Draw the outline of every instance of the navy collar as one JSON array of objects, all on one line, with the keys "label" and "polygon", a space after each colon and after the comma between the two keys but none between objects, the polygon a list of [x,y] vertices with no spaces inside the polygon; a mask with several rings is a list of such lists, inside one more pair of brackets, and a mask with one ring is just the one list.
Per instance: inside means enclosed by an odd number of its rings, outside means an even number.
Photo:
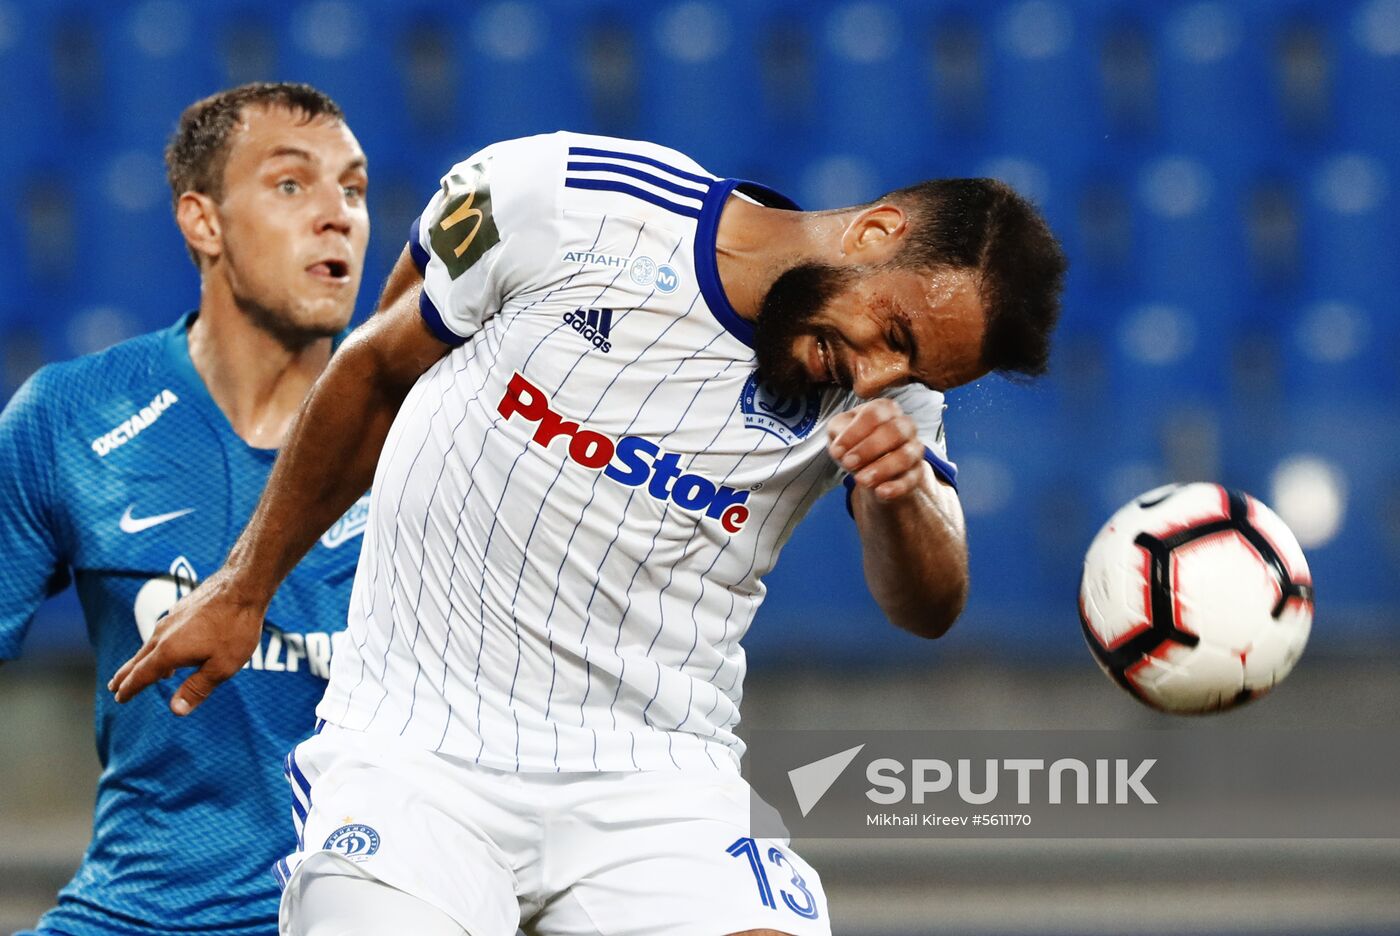
[{"label": "navy collar", "polygon": [[730,194],[736,190],[753,198],[764,206],[796,211],[801,210],[797,203],[776,191],[754,182],[736,179],[724,179],[712,185],[705,197],[698,221],[694,245],[694,263],[700,291],[706,303],[720,324],[734,337],[750,348],[754,346],[754,325],[740,316],[725,295],[719,275],[716,242],[717,231],[722,211]]}]

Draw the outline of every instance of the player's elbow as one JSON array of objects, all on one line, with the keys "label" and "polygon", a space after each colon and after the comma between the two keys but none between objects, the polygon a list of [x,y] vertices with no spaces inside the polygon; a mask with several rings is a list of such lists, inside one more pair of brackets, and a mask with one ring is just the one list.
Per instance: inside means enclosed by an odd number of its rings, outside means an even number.
[{"label": "player's elbow", "polygon": [[901,602],[899,606],[885,609],[891,621],[900,628],[916,636],[930,640],[942,637],[949,631],[961,614],[966,604],[969,590],[969,582],[965,572],[945,577],[933,587],[922,589],[914,600]]}]

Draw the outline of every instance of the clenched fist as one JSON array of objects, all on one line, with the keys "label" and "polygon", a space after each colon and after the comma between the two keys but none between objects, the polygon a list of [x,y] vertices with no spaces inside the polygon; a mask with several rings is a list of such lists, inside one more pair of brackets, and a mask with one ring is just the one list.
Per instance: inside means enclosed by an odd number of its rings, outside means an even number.
[{"label": "clenched fist", "polygon": [[924,458],[924,446],[918,435],[917,425],[893,399],[879,398],[861,404],[834,417],[828,425],[828,451],[832,458],[853,477],[857,486],[872,491],[881,501],[888,502],[904,497],[919,488],[929,475]]}]

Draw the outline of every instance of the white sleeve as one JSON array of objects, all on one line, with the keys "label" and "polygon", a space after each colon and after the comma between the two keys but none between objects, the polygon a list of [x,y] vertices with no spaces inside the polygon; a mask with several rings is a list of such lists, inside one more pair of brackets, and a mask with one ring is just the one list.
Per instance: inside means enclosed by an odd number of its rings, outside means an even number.
[{"label": "white sleeve", "polygon": [[[924,445],[924,457],[940,480],[957,490],[957,466],[948,459],[943,414],[946,409],[943,394],[918,384],[909,384],[886,392],[882,395],[895,400],[906,414],[913,418],[918,428],[920,438]],[[854,515],[851,498],[855,487],[854,478],[848,472],[841,477],[846,493],[846,507],[848,514]]]},{"label": "white sleeve", "polygon": [[943,414],[946,409],[943,394],[918,384],[909,384],[890,391],[886,395],[899,403],[904,412],[914,419],[925,447],[925,457],[941,480],[957,489],[957,467],[948,457],[945,428]]},{"label": "white sleeve", "polygon": [[557,185],[562,169],[561,146],[553,137],[536,137],[495,144],[456,164],[441,178],[440,187],[411,228],[409,251],[425,280],[419,309],[430,330],[447,344],[460,345],[473,336],[508,301],[544,279],[558,238]]}]

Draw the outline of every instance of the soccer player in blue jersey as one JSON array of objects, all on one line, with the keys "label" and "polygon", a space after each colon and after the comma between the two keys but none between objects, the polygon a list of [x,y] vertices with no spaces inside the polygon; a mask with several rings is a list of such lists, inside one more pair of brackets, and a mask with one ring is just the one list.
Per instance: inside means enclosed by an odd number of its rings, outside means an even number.
[{"label": "soccer player in blue jersey", "polygon": [[[253,510],[291,420],[351,318],[368,238],[366,159],[335,102],[306,85],[256,83],[214,95],[186,109],[166,154],[176,219],[201,275],[199,306],[166,328],[80,359],[43,368],[18,391],[0,417],[0,659],[15,658],[39,603],[72,582],[77,588],[103,681],[138,648],[171,606],[219,566]],[[278,889],[267,868],[290,848],[281,758],[313,729],[313,710],[326,685],[334,632],[343,629],[367,506],[366,497],[332,527],[291,575],[267,610],[259,645],[239,679],[186,722],[164,716],[177,680],[132,705],[117,706],[106,691],[96,697],[97,746],[103,769],[97,794],[93,838],[80,869],[36,928],[40,934],[265,934],[276,930]]]}]

